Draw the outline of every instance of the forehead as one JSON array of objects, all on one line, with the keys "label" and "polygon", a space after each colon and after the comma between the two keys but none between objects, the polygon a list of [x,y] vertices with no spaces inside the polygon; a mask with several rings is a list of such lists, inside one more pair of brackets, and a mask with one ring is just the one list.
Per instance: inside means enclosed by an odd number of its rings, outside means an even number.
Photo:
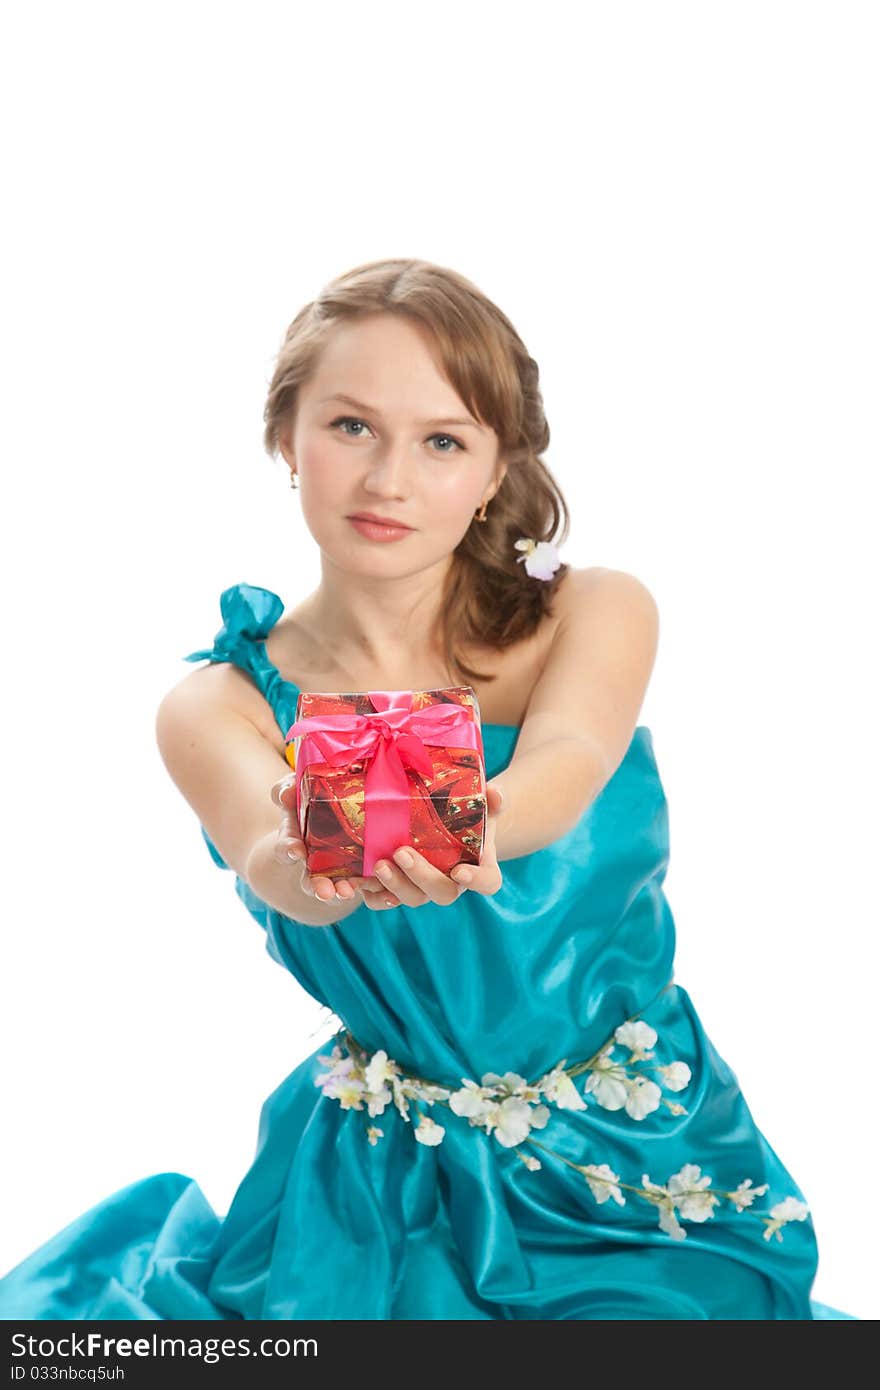
[{"label": "forehead", "polygon": [[384,420],[400,417],[417,424],[455,423],[478,431],[482,428],[442,372],[435,347],[418,327],[384,315],[338,326],[327,340],[310,380],[302,386],[302,395],[318,408],[346,406]]},{"label": "forehead", "polygon": [[342,372],[362,380],[380,379],[385,373],[397,376],[404,374],[443,380],[437,348],[427,330],[420,325],[392,314],[371,314],[361,318],[332,325],[324,339],[314,371],[314,379],[324,384],[329,376]]}]

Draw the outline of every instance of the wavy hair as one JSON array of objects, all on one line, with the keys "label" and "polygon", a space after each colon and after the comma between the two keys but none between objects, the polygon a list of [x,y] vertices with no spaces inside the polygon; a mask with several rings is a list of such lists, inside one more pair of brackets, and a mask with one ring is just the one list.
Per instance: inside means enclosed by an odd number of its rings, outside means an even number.
[{"label": "wavy hair", "polygon": [[545,614],[552,613],[553,596],[569,567],[563,563],[549,581],[535,580],[518,561],[514,542],[522,536],[541,541],[561,541],[568,535],[570,515],[564,498],[542,458],[550,439],[540,391],[538,368],[509,319],[474,284],[455,271],[422,260],[401,258],[364,263],[335,278],[291,321],[279,350],[264,407],[264,447],[271,457],[277,456],[279,438],[295,414],[299,388],[314,372],[322,349],[335,324],[382,312],[404,316],[423,326],[434,337],[443,373],[473,415],[494,430],[499,442],[498,463],[507,463],[505,476],[487,506],[485,522],[473,520],[453,553],[442,596],[438,632],[447,665],[462,682],[497,679],[495,673],[480,672],[464,656],[468,647],[486,647],[500,651],[533,634]]}]

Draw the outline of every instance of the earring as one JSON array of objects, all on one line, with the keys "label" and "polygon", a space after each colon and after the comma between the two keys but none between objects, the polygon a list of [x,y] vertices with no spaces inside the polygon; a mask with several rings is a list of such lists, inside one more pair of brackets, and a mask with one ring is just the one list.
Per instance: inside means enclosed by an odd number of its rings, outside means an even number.
[{"label": "earring", "polygon": [[291,488],[295,489],[298,488],[297,474],[292,471],[290,483]]},{"label": "earring", "polygon": [[486,521],[486,513],[487,501],[484,501],[480,510],[475,513],[475,518],[478,522],[482,522]]}]

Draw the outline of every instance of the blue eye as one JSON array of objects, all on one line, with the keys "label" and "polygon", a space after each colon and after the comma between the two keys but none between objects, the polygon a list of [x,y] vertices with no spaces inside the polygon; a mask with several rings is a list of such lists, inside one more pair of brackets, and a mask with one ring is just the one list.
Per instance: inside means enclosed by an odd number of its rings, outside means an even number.
[{"label": "blue eye", "polygon": [[[340,417],[332,422],[331,429],[336,428],[341,425],[350,424],[363,424],[364,422],[352,417]],[[351,437],[361,437],[359,436],[348,436]]]},{"label": "blue eye", "polygon": [[[457,439],[447,434],[436,434],[429,437],[432,439],[444,439],[449,440],[455,445],[457,449],[463,451],[465,446]],[[451,452],[445,449],[439,452]]]},{"label": "blue eye", "polygon": [[[335,429],[349,424],[362,426],[366,423],[357,417],[346,417],[339,417],[332,422],[330,428]],[[443,433],[437,433],[428,438],[433,439],[443,439],[451,441],[458,450],[465,451],[465,447],[461,441],[450,435]],[[347,430],[342,430],[350,438],[358,438],[362,437],[361,433],[349,434]],[[449,453],[455,451],[447,449],[442,449],[438,451]]]}]

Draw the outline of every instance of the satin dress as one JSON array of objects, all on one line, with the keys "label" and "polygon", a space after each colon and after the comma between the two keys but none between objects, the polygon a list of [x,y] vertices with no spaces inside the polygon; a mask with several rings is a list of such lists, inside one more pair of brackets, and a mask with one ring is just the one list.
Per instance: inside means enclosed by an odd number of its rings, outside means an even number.
[{"label": "satin dress", "polygon": [[[676,929],[663,887],[669,856],[667,806],[648,727],[638,726],[621,764],[574,828],[550,846],[502,864],[503,885],[494,897],[465,892],[453,905],[356,911],[327,929],[305,926],[264,904],[238,875],[235,891],[261,930],[270,956],[346,1026],[304,1058],[262,1104],[254,1160],[221,1218],[192,1177],[170,1171],[138,1179],[85,1212],[0,1278],[0,1317],[7,1319],[818,1319],[850,1316],[811,1299],[818,1245],[804,1196],[752,1118],[734,1073],[711,1044],[688,993],[672,979]],[[284,610],[277,594],[242,582],[221,594],[222,626],[212,645],[183,659],[233,662],[252,677],[285,733],[294,719],[298,688],[281,677],[266,655],[264,640]],[[517,727],[482,724],[487,777],[499,775],[513,756]],[[405,1091],[405,1077],[416,1077],[448,1102]],[[213,862],[228,868],[202,828]],[[561,1071],[593,1060],[574,1076]],[[550,1077],[544,1092],[527,1088]]]}]

